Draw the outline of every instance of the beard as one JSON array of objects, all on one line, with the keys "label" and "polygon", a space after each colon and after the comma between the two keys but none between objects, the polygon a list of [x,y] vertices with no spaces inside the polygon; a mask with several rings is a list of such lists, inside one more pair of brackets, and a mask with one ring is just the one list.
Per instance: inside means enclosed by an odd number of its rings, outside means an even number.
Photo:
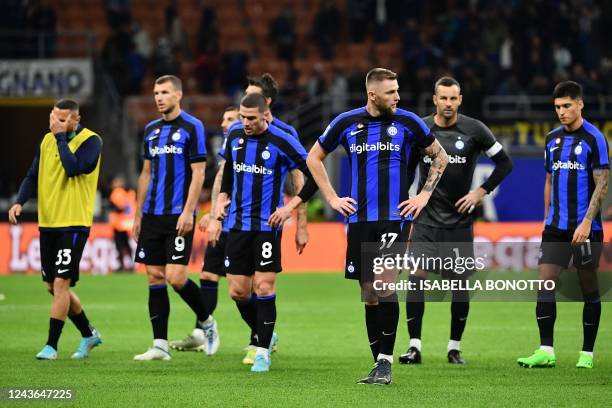
[{"label": "beard", "polygon": [[392,106],[387,106],[375,104],[376,107],[383,117],[384,116],[391,116],[395,114],[397,109],[397,106],[391,107]]}]

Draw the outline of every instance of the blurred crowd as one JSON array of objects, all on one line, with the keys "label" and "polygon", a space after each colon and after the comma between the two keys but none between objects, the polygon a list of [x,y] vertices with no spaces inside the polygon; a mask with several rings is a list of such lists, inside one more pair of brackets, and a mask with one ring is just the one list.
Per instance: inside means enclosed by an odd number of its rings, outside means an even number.
[{"label": "blurred crowd", "polygon": [[[233,94],[243,88],[249,61],[260,46],[276,47],[276,60],[287,65],[289,74],[281,93],[288,105],[327,92],[342,94],[362,91],[363,73],[358,70],[333,69],[333,75],[324,75],[322,66],[314,65],[305,79],[296,62],[308,56],[303,53],[316,52],[321,63],[333,63],[339,48],[348,44],[363,43],[379,44],[391,42],[400,47],[401,61],[393,64],[400,73],[402,88],[416,95],[429,91],[434,79],[447,72],[459,79],[476,105],[483,95],[549,95],[554,83],[569,77],[582,83],[588,95],[612,94],[612,49],[605,44],[612,27],[612,3],[589,0],[480,1],[476,0],[427,2],[415,0],[365,0],[325,1],[316,13],[311,31],[301,39],[296,30],[296,7],[305,7],[308,0],[287,2],[278,15],[269,20],[268,41],[264,44],[250,44],[245,38],[245,47],[219,47],[221,26],[214,8],[202,5],[197,44],[188,44],[177,10],[180,3],[171,0],[165,8],[165,30],[155,43],[130,15],[130,2],[126,0],[108,0],[109,23],[115,30],[103,50],[104,59],[123,94],[140,93],[143,79],[147,74],[180,73],[180,64],[186,60],[194,63],[199,92]],[[308,49],[298,48],[306,41],[316,46]],[[377,65],[373,54],[368,65]],[[237,1],[238,6],[246,7],[246,2]]]},{"label": "blurred crowd", "polygon": [[[164,10],[164,28],[154,37],[133,17],[131,0],[105,0],[106,20],[111,31],[101,51],[102,60],[122,95],[142,94],[144,78],[170,73],[181,74],[181,64],[192,66],[191,76],[197,83],[196,90],[202,94],[221,93],[232,95],[243,88],[249,62],[262,47],[275,47],[275,63],[286,64],[288,75],[282,86],[281,98],[288,107],[328,91],[345,99],[347,94],[362,91],[363,73],[357,63],[353,69],[334,65],[339,49],[351,44],[395,44],[399,50],[400,61],[392,61],[393,68],[399,71],[402,88],[414,95],[429,91],[434,79],[447,73],[457,77],[470,97],[465,108],[471,111],[477,109],[482,95],[549,95],[554,82],[570,77],[584,85],[587,95],[612,94],[612,48],[606,46],[606,40],[612,33],[612,2],[588,0],[450,0],[431,2],[415,0],[364,0],[324,1],[316,12],[309,32],[299,34],[296,28],[297,11],[312,7],[311,0],[285,1],[277,14],[268,20],[267,37],[264,44],[253,44],[255,36],[250,36],[236,46],[220,46],[220,33],[227,28],[219,19],[216,9],[203,0],[199,4],[200,17],[197,38],[189,42],[179,14],[180,1],[174,0],[159,3]],[[23,30],[28,33],[46,32],[45,57],[53,56],[57,12],[48,0],[7,0],[1,18],[3,30]],[[25,57],[27,47],[11,48],[2,47],[2,56]],[[251,2],[236,0],[236,16],[245,15]],[[305,72],[300,60],[312,61],[312,52],[322,64],[315,64]],[[377,65],[373,52],[364,66]],[[332,67],[324,72],[322,63]]]}]

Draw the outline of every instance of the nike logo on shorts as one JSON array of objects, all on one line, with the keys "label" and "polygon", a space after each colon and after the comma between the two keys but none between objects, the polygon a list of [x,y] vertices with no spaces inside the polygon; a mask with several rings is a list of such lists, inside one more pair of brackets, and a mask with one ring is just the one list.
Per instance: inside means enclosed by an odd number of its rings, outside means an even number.
[{"label": "nike logo on shorts", "polygon": [[60,274],[62,274],[69,271],[69,269],[58,269],[57,273]]},{"label": "nike logo on shorts", "polygon": [[265,266],[274,262],[275,261],[269,261],[265,262],[261,261],[260,264],[260,266]]},{"label": "nike logo on shorts", "polygon": [[184,257],[184,255],[176,256],[174,254],[171,258],[173,259],[171,260],[176,260],[180,259]]}]

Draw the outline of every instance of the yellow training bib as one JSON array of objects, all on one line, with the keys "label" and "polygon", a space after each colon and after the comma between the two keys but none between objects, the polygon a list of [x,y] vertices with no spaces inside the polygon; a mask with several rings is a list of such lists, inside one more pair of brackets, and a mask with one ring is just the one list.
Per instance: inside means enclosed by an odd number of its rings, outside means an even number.
[{"label": "yellow training bib", "polygon": [[[100,164],[100,157],[95,168],[91,173],[68,177],[61,162],[55,136],[50,132],[45,135],[40,146],[40,156],[38,176],[38,215],[39,227],[47,227],[92,226],[93,220],[94,203],[97,188]],[[72,154],[87,140],[91,137],[100,137],[88,129],[82,127],[79,133],[67,143]]]}]

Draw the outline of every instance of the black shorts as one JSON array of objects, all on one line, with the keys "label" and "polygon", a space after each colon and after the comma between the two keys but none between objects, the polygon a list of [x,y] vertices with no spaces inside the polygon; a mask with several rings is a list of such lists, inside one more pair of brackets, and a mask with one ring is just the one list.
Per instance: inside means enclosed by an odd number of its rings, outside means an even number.
[{"label": "black shorts", "polygon": [[225,251],[224,267],[227,274],[252,276],[255,271],[262,272],[282,272],[281,259],[281,243],[282,231],[239,231],[229,230]]},{"label": "black shorts", "polygon": [[177,264],[188,265],[191,254],[194,232],[193,230],[185,236],[177,236],[176,224],[180,215],[156,215],[144,214],[141,223],[141,229],[135,255],[135,261],[147,265],[158,265]]},{"label": "black shorts", "polygon": [[469,275],[474,272],[474,238],[472,226],[451,229],[441,228],[415,223],[412,230],[409,251],[411,258],[418,262],[418,269],[428,272],[440,273],[443,277],[451,279]]},{"label": "black shorts", "polygon": [[83,252],[89,233],[86,231],[79,231],[49,230],[40,230],[41,275],[44,282],[52,283],[57,278],[70,279],[70,286],[74,286],[79,279],[79,266]]},{"label": "black shorts", "polygon": [[373,270],[374,266],[374,258],[399,255],[403,256],[406,252],[410,229],[411,221],[384,221],[353,223],[348,224],[347,241],[347,247],[345,267],[345,278],[357,280],[361,282],[374,282],[374,276]]},{"label": "black shorts", "polygon": [[598,268],[603,244],[603,231],[591,231],[587,242],[576,246],[570,244],[575,230],[561,230],[547,226],[542,233],[542,242],[540,248],[540,254],[538,264],[552,264],[567,268],[573,257],[573,265],[580,270],[590,270]]},{"label": "black shorts", "polygon": [[205,254],[203,266],[202,271],[209,272],[221,276],[225,276],[226,274],[224,266],[224,262],[225,248],[227,241],[228,232],[222,231],[218,240],[215,247],[214,247],[208,243]]}]

